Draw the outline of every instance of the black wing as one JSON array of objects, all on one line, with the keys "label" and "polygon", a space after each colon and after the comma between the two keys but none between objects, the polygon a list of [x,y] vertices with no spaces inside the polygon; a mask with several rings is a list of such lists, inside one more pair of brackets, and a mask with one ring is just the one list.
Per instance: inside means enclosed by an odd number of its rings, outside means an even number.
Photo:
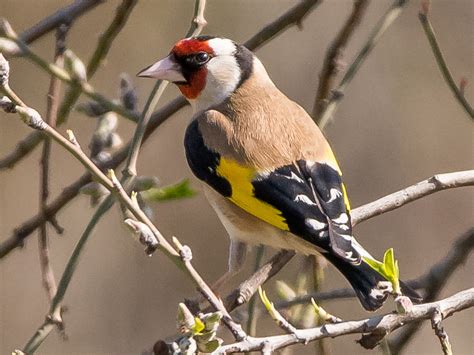
[{"label": "black wing", "polygon": [[345,189],[338,171],[327,164],[299,160],[295,164],[281,167],[267,174],[262,174],[253,181],[254,193],[257,198],[270,204],[280,210],[288,225],[291,232],[320,247],[334,253],[344,259],[356,263],[360,262],[360,255],[354,249],[352,245],[352,230]]}]

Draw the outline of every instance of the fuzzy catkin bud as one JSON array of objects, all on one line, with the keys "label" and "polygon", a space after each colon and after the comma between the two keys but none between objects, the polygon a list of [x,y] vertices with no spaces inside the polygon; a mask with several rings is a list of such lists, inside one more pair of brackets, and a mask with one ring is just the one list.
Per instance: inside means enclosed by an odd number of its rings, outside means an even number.
[{"label": "fuzzy catkin bud", "polygon": [[0,86],[4,87],[4,86],[8,85],[9,76],[10,66],[9,68],[9,63],[5,58],[1,52],[0,55]]}]

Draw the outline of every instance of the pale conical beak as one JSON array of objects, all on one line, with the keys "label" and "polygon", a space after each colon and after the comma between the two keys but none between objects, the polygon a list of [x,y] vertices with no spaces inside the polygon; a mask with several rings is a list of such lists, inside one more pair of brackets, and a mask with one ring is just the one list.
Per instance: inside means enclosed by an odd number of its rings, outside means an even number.
[{"label": "pale conical beak", "polygon": [[169,55],[159,61],[144,69],[137,74],[137,76],[142,77],[146,77],[173,82],[187,82],[181,71],[180,65]]}]

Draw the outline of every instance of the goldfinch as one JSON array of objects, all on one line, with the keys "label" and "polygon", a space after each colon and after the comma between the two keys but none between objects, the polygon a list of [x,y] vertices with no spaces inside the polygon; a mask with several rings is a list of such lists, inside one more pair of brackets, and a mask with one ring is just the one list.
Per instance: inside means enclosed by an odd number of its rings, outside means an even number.
[{"label": "goldfinch", "polygon": [[[260,60],[249,50],[229,39],[209,36],[182,39],[175,44],[168,56],[143,70],[137,75],[174,82],[193,107],[194,115],[186,131],[184,142],[187,160],[192,171],[203,183],[205,194],[232,239],[229,266],[230,273],[237,271],[243,262],[247,244],[262,244],[276,248],[292,250],[305,255],[322,254],[347,278],[365,309],[372,311],[381,307],[387,296],[378,286],[385,278],[366,263],[364,258],[374,259],[355,239],[352,234],[349,202],[338,164],[327,140],[305,110],[284,95],[273,83]],[[402,292],[414,300],[421,299],[417,293],[402,283]]]}]

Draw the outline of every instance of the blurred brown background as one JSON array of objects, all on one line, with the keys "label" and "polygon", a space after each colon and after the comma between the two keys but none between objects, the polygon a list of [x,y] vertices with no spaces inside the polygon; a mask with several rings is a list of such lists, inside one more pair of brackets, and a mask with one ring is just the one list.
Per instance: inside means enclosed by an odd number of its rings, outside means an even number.
[{"label": "blurred brown background", "polygon": [[[420,1],[412,1],[382,39],[349,87],[332,124],[326,132],[340,161],[353,206],[360,205],[438,173],[473,168],[473,126],[443,81],[417,17]],[[174,333],[177,303],[194,292],[186,277],[158,252],[149,259],[121,225],[119,212],[115,208],[99,225],[86,248],[65,300],[69,310],[65,317],[69,340],[65,342],[52,333],[39,350],[38,354],[137,354],[158,339]],[[362,224],[354,230],[360,241],[379,258],[388,247],[394,247],[405,279],[417,277],[448,252],[455,239],[473,224],[473,194],[466,188],[439,193]],[[303,32],[292,28],[258,51],[273,80],[289,96],[311,111],[324,52],[352,8],[352,0],[325,1],[305,20]],[[96,88],[111,98],[117,95],[118,77],[121,72],[134,73],[168,52],[171,45],[186,32],[193,10],[193,0],[141,1],[110,51],[107,61],[91,82]],[[6,354],[23,346],[44,318],[48,307],[40,279],[36,236],[31,236],[23,250],[17,250],[0,262],[0,354]],[[193,249],[195,266],[207,281],[215,280],[226,268],[228,238],[214,213],[201,195],[194,198],[155,206],[155,222],[165,236],[176,235]],[[474,12],[472,0],[443,0],[433,2],[432,19],[441,45],[455,77],[466,76],[471,83],[466,90],[466,98],[474,100],[473,34]],[[208,0],[206,16],[209,23],[204,32],[243,41],[297,1],[226,1]],[[38,169],[39,149],[12,170],[0,172],[0,240],[8,237],[15,226],[38,211]],[[184,129],[189,119],[191,109],[185,108],[159,129],[142,149],[139,172],[144,175],[157,175],[165,185],[191,175],[184,158],[182,142]],[[51,232],[52,263],[58,278],[76,242],[93,212],[86,197],[81,196],[59,213],[59,222],[67,229],[63,237]],[[119,1],[114,0],[98,7],[75,23],[67,44],[86,61],[100,34],[108,24]],[[11,60],[11,84],[29,105],[44,113],[49,76],[24,59]],[[67,2],[58,0],[0,0],[0,12],[19,33]],[[469,354],[474,350],[473,310],[456,315],[445,322],[456,354]],[[52,197],[83,172],[83,168],[69,155],[54,145],[52,165]],[[345,60],[349,63],[371,28],[392,1],[372,1],[360,28],[346,51]],[[1,157],[30,131],[13,116],[1,113],[0,118],[0,153]],[[439,344],[427,322],[405,352],[411,354],[440,353]],[[473,257],[450,279],[441,296],[473,286]],[[68,124],[85,147],[96,124],[93,120],[74,112]],[[345,319],[368,316],[355,300],[328,303],[326,309]],[[334,353],[369,354],[354,342],[356,335],[330,340]],[[45,58],[52,58],[53,41],[50,35],[34,43],[33,49]],[[348,285],[333,268],[328,268],[325,289]],[[135,80],[142,106],[153,83],[149,80]],[[295,259],[278,277],[288,281],[293,280],[301,262]],[[264,315],[260,334],[279,333]],[[123,120],[119,128],[123,138],[131,137],[134,126]],[[314,346],[295,346],[294,353],[314,353]],[[169,87],[161,102],[177,96],[177,88]],[[198,182],[192,179],[192,186],[199,188]]]}]

